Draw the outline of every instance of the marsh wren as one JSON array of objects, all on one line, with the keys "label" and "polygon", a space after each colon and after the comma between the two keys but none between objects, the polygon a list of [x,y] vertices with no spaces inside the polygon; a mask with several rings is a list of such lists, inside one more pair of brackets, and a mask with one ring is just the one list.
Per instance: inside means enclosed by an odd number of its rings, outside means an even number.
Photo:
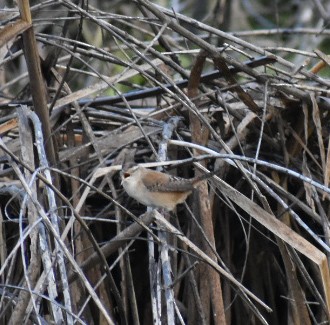
[{"label": "marsh wren", "polygon": [[141,166],[134,166],[122,171],[122,184],[127,194],[139,202],[147,206],[163,208],[172,211],[179,203],[183,203],[197,185],[202,181],[212,176],[217,172],[213,172],[188,179],[173,176],[160,172],[145,168]]}]

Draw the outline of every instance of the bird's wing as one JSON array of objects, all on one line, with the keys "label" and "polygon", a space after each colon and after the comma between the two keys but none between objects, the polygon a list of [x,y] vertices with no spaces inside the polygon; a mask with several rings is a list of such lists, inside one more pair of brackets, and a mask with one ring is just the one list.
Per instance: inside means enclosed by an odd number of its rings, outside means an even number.
[{"label": "bird's wing", "polygon": [[178,177],[172,176],[154,171],[150,178],[144,177],[143,182],[147,189],[153,192],[182,192],[189,191],[193,190],[193,186],[189,179],[180,178]]}]

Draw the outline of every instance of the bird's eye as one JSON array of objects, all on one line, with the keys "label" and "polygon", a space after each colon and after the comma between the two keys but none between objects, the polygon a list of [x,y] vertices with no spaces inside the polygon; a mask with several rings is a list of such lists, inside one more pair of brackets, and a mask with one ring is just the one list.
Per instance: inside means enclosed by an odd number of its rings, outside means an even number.
[{"label": "bird's eye", "polygon": [[131,174],[127,172],[126,172],[123,174],[124,178],[127,178],[131,176]]}]

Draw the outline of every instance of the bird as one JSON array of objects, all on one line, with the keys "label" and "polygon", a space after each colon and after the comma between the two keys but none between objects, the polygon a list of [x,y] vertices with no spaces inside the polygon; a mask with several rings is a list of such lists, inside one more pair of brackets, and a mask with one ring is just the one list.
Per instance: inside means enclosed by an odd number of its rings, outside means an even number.
[{"label": "bird", "polygon": [[173,211],[178,204],[184,202],[198,184],[204,180],[213,176],[217,171],[201,175],[188,179],[174,176],[137,165],[134,166],[123,166],[122,177],[122,185],[128,195],[144,205],[156,208],[163,208],[169,211]]}]

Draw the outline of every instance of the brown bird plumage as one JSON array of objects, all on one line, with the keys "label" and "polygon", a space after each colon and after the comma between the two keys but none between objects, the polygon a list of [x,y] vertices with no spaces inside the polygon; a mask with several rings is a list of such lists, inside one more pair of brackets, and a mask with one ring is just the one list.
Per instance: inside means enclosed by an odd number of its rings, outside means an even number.
[{"label": "brown bird plumage", "polygon": [[127,194],[135,199],[139,202],[147,206],[164,208],[171,211],[175,208],[177,204],[184,202],[191,193],[194,188],[202,181],[214,175],[214,172],[188,179],[176,177],[160,172],[145,168],[141,166],[134,166],[122,171],[122,184]]}]

